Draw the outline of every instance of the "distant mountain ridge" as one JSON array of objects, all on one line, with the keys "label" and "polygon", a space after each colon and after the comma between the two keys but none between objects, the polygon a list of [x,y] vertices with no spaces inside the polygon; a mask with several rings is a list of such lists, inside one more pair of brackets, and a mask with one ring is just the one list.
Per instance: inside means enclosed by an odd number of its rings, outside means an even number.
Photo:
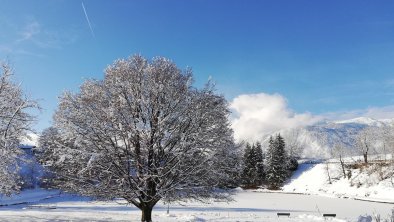
[{"label": "distant mountain ridge", "polygon": [[[330,158],[332,155],[332,150],[335,144],[339,144],[345,147],[349,154],[358,154],[352,145],[355,143],[355,139],[359,132],[368,127],[374,127],[378,128],[387,127],[392,127],[394,124],[394,119],[388,119],[378,120],[367,117],[361,117],[352,119],[337,121],[322,121],[312,125],[294,129],[280,130],[274,134],[280,133],[285,139],[285,140],[290,147],[295,144],[300,146],[303,148],[299,156],[305,158]],[[270,136],[266,136],[262,141],[264,145],[268,144],[268,140]]]},{"label": "distant mountain ridge", "polygon": [[381,119],[379,120],[367,117],[360,117],[351,119],[348,120],[334,121],[334,123],[339,124],[344,124],[349,123],[365,125],[371,126],[382,127],[380,126],[390,125],[394,123],[394,119]]}]

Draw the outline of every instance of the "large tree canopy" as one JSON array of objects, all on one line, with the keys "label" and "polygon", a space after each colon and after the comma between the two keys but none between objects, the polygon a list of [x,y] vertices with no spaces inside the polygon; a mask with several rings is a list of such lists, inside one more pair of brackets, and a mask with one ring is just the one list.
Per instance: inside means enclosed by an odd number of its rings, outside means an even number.
[{"label": "large tree canopy", "polygon": [[139,55],[125,59],[117,60],[105,70],[105,80],[88,80],[81,87],[78,93],[66,92],[60,99],[60,103],[54,118],[54,129],[46,130],[41,138],[42,149],[47,149],[43,158],[57,175],[58,185],[63,189],[100,198],[111,198],[122,197],[142,210],[142,221],[151,221],[151,209],[161,198],[171,202],[185,198],[203,199],[212,198],[226,198],[229,193],[216,191],[217,184],[228,179],[231,174],[227,155],[231,155],[236,150],[228,119],[229,112],[227,103],[223,96],[215,94],[211,84],[200,90],[192,87],[192,70],[182,71],[173,63],[167,59],[159,57],[149,61]]}]

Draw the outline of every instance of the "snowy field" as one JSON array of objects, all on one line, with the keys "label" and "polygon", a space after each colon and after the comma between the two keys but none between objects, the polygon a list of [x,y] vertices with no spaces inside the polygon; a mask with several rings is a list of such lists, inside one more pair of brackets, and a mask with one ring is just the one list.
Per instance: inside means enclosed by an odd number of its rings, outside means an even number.
[{"label": "snowy field", "polygon": [[[394,207],[394,189],[391,184],[384,181],[364,185],[360,187],[352,186],[352,182],[361,180],[374,181],[373,175],[365,172],[353,173],[354,178],[350,180],[341,178],[334,179],[332,184],[328,183],[325,164],[302,164],[283,188],[282,192],[267,192],[266,190],[248,191],[237,189],[233,202],[227,203],[215,202],[208,204],[189,202],[183,205],[171,204],[167,215],[167,205],[160,203],[154,208],[153,215],[154,221],[164,222],[189,221],[213,221],[226,222],[247,221],[253,222],[262,221],[325,221],[321,214],[328,213],[335,213],[337,217],[328,221],[358,221],[359,216],[379,214],[383,219],[388,217]],[[126,204],[121,200],[109,202],[94,201],[76,196],[66,195],[60,195],[58,191],[49,191],[39,189],[23,191],[22,195],[11,198],[0,198],[0,221],[140,221],[140,211],[134,207]],[[330,164],[330,172],[332,176],[338,175],[338,164]],[[277,212],[286,212],[291,213],[291,217],[277,217]],[[389,203],[370,202],[372,201],[381,201]]]},{"label": "snowy field", "polygon": [[[268,193],[238,190],[234,197],[235,201],[228,203],[223,203],[215,202],[210,204],[192,203],[188,203],[184,205],[171,205],[169,214],[167,214],[167,206],[160,203],[154,208],[153,217],[154,221],[172,222],[173,221],[200,221],[226,221],[230,222],[241,221],[325,221],[321,216],[324,213],[337,213],[337,219],[329,219],[332,221],[357,221],[359,215],[372,215],[378,213],[384,218],[389,214],[394,206],[393,204],[387,204],[353,200],[307,195],[276,193]],[[90,201],[81,197],[69,196],[57,196],[50,192],[51,198],[40,201],[34,203],[0,207],[0,221],[139,221],[140,217],[139,210],[131,206],[127,206],[115,201],[111,202]],[[285,217],[277,218],[276,212],[287,212],[291,213],[290,218]],[[23,203],[24,197],[18,199]],[[29,194],[27,198],[32,198],[32,194]],[[48,197],[41,192],[42,197]]]}]

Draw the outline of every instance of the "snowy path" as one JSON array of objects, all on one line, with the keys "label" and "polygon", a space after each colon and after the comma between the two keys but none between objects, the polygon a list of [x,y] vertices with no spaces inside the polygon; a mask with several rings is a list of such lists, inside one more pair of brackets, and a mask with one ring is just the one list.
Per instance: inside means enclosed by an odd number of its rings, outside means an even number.
[{"label": "snowy path", "polygon": [[[235,196],[235,201],[230,203],[213,203],[209,205],[197,203],[189,203],[185,206],[177,205],[170,206],[170,215],[166,214],[167,206],[160,204],[155,207],[153,214],[155,221],[161,221],[165,222],[176,221],[224,221],[228,222],[243,221],[322,221],[321,213],[337,213],[337,218],[346,219],[333,221],[356,221],[359,215],[378,213],[385,217],[390,213],[394,205],[390,204],[374,203],[354,200],[291,194],[269,193],[263,193],[248,191],[240,191]],[[0,221],[139,221],[140,213],[138,209],[130,206],[121,205],[115,202],[105,202],[87,201],[77,197],[64,197],[62,198],[55,198],[37,203],[33,209],[27,209],[27,205],[0,207]],[[276,212],[290,212],[292,217],[277,219]],[[56,206],[56,209],[47,209],[46,206]]]}]

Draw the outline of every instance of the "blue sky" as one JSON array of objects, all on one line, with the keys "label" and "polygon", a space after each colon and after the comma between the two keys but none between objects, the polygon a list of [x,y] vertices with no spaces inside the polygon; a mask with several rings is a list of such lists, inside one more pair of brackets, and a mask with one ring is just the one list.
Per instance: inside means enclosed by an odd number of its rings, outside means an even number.
[{"label": "blue sky", "polygon": [[194,71],[196,86],[200,86],[211,76],[216,81],[219,92],[224,94],[230,101],[242,94],[253,94],[264,93],[268,95],[279,94],[285,101],[285,109],[292,110],[290,115],[308,113],[315,115],[342,113],[364,114],[374,109],[391,110],[394,98],[394,1],[338,1],[259,1],[199,0],[193,1],[177,0],[137,1],[83,0],[91,24],[92,32],[86,19],[80,0],[2,0],[0,10],[0,59],[6,59],[13,65],[16,79],[33,98],[39,99],[43,110],[36,128],[40,130],[49,126],[53,112],[57,105],[57,98],[64,90],[76,90],[85,78],[103,78],[103,69],[114,60],[138,53],[146,57],[163,56],[170,58],[181,68],[192,67]]}]

